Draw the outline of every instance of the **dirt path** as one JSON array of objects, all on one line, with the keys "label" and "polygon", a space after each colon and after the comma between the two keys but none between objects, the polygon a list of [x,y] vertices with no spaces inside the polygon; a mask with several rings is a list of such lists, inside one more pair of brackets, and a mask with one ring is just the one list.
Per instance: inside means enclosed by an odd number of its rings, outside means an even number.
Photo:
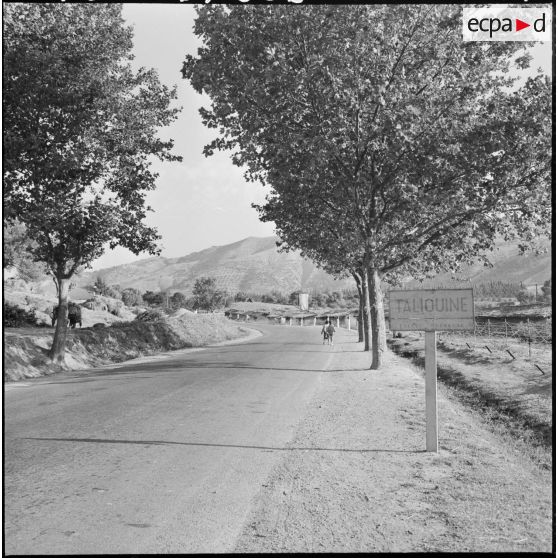
[{"label": "dirt path", "polygon": [[527,456],[516,451],[494,435],[467,409],[447,397],[443,387],[439,387],[440,449],[438,454],[424,452],[424,380],[402,360],[390,353],[384,370],[376,372],[366,370],[370,358],[358,350],[352,333],[340,332],[339,341],[328,372],[323,374],[321,386],[284,459],[265,482],[253,505],[254,509],[235,548],[239,552],[423,552],[427,551],[500,552],[552,551],[552,473],[537,468]]}]

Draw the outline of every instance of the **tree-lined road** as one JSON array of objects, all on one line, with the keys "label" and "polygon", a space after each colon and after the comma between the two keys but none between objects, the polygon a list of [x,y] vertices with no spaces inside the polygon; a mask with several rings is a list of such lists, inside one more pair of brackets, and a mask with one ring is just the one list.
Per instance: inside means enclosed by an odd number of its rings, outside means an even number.
[{"label": "tree-lined road", "polygon": [[171,356],[78,373],[66,373],[7,387],[5,394],[5,549],[7,554],[223,552],[231,550],[250,511],[252,500],[287,446],[336,349],[321,345],[318,328],[263,327],[265,335],[249,342],[191,352],[179,352]]}]

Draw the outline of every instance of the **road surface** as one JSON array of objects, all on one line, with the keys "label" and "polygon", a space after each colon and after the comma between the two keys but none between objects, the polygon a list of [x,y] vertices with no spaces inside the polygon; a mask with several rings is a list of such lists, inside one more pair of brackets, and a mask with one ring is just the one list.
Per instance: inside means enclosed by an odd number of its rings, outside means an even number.
[{"label": "road surface", "polygon": [[424,379],[401,358],[387,353],[382,371],[369,371],[370,357],[356,341],[356,332],[338,331],[335,347],[322,346],[318,327],[261,326],[264,336],[240,344],[178,352],[87,372],[69,373],[5,386],[5,416],[4,536],[6,554],[57,554],[275,552],[551,552],[553,539],[552,472],[539,466],[530,453],[534,448],[510,439],[439,384],[439,453],[425,452]]},{"label": "road surface", "polygon": [[232,552],[260,488],[288,444],[337,348],[321,345],[318,328],[262,326],[263,336],[245,343],[177,353],[167,357],[76,373],[67,373],[6,386],[4,403],[5,409],[5,548],[6,554],[155,553]]}]

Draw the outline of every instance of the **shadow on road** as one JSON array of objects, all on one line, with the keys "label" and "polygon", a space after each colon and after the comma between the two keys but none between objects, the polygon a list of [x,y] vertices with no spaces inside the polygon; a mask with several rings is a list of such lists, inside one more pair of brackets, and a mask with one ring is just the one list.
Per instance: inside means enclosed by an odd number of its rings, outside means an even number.
[{"label": "shadow on road", "polygon": [[26,440],[41,441],[67,442],[84,443],[117,444],[158,445],[175,445],[201,447],[232,448],[247,449],[256,449],[270,451],[315,451],[338,452],[367,453],[381,452],[390,453],[424,453],[424,450],[373,449],[333,448],[307,447],[281,447],[227,444],[218,444],[194,442],[185,442],[141,440],[121,440],[107,439],[85,438],[46,438],[28,437],[22,439]]},{"label": "shadow on road", "polygon": [[55,381],[41,381],[40,384],[62,384],[91,382],[102,379],[123,379],[127,376],[150,379],[154,376],[137,376],[149,372],[158,375],[167,372],[176,372],[181,373],[191,370],[207,371],[212,370],[218,371],[231,370],[250,370],[256,372],[275,371],[282,372],[319,373],[342,372],[359,372],[364,368],[346,369],[313,369],[278,367],[261,367],[242,362],[211,362],[187,361],[180,359],[168,359],[138,364],[121,365],[116,368],[111,367],[103,370],[95,369],[87,370],[79,374],[59,378]]}]

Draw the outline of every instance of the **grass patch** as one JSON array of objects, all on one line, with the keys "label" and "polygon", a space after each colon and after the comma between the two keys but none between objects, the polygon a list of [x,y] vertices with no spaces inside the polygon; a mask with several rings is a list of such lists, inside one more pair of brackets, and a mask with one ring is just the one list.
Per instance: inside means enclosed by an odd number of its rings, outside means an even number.
[{"label": "grass patch", "polygon": [[[439,343],[438,360],[438,379],[445,388],[449,396],[475,411],[489,428],[513,446],[519,449],[537,464],[547,469],[551,467],[551,450],[553,442],[552,413],[548,409],[550,401],[538,394],[532,399],[529,392],[531,388],[525,384],[525,375],[513,374],[514,370],[506,367],[506,363],[500,363],[500,379],[502,373],[509,372],[507,383],[494,381],[494,362],[496,358],[489,355],[476,354],[460,349],[448,349]],[[388,344],[395,353],[411,361],[417,371],[424,375],[424,338],[419,339],[408,337],[388,340]]]}]

